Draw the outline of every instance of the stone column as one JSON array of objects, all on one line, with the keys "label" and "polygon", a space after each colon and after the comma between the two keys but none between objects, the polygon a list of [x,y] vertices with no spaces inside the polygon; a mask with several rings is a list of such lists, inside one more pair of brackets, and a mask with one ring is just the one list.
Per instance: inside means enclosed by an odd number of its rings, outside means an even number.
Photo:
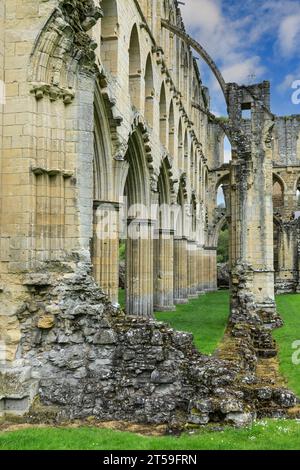
[{"label": "stone column", "polygon": [[171,311],[175,310],[174,301],[174,231],[169,229],[159,229],[156,233],[154,241],[154,310],[159,311]]},{"label": "stone column", "polygon": [[191,298],[196,298],[198,297],[197,293],[196,276],[196,251],[197,247],[195,241],[190,241],[189,239],[188,244],[188,297]]},{"label": "stone column", "polygon": [[202,294],[204,293],[203,282],[203,249],[202,245],[197,245],[197,274],[198,278],[197,287],[197,291],[198,295]]},{"label": "stone column", "polygon": [[208,261],[207,250],[204,246],[202,260],[203,269],[202,267],[202,283],[204,292],[208,290],[209,284],[209,270]]},{"label": "stone column", "polygon": [[174,240],[174,304],[183,304],[188,303],[188,269],[187,246],[187,239],[184,237],[175,237]]},{"label": "stone column", "polygon": [[[243,322],[277,324],[276,309],[274,291],[273,235],[273,215],[272,192],[273,183],[272,144],[272,134],[274,123],[273,117],[270,113],[269,86],[268,81],[261,84],[254,85],[246,90],[235,84],[231,84],[229,89],[230,113],[230,122],[234,124],[232,137],[236,143],[231,166],[231,225],[230,230],[232,265],[231,322],[236,323]],[[242,119],[242,110],[247,106],[251,111],[251,119],[247,120]]]},{"label": "stone column", "polygon": [[127,247],[126,250],[126,310],[127,314],[148,317],[152,317],[153,313],[153,221],[149,219],[128,219]]},{"label": "stone column", "polygon": [[116,203],[94,201],[94,234],[93,241],[92,260],[95,280],[98,284],[108,296],[113,303],[118,303],[119,271],[119,205]]},{"label": "stone column", "polygon": [[216,291],[217,289],[217,253],[216,248],[212,247],[211,247],[209,251],[209,270],[210,290],[212,291]]}]

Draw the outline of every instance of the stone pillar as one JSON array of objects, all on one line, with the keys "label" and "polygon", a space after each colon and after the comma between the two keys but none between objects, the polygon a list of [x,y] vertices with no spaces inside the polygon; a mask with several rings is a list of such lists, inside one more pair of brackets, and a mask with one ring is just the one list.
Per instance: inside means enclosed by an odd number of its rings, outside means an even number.
[{"label": "stone pillar", "polygon": [[[235,323],[246,322],[266,323],[270,326],[278,323],[276,312],[274,289],[273,232],[273,215],[272,192],[273,183],[272,144],[272,134],[274,123],[273,117],[270,113],[269,82],[248,87],[247,91],[235,84],[231,84],[229,88],[229,107],[230,121],[233,126],[233,138],[236,144],[231,165],[231,220],[230,229],[232,269],[231,321]],[[246,120],[242,119],[242,110],[247,106],[251,111],[251,119]]]},{"label": "stone pillar", "polygon": [[183,304],[188,303],[188,269],[187,246],[187,239],[184,237],[175,237],[174,240],[174,304]]},{"label": "stone pillar", "polygon": [[196,249],[197,249],[195,241],[191,241],[189,240],[187,245],[188,249],[188,297],[191,298],[196,298],[198,297],[197,293],[196,276]]},{"label": "stone pillar", "polygon": [[127,314],[148,317],[152,317],[153,311],[153,221],[146,219],[128,219],[127,247],[126,250],[126,310]]},{"label": "stone pillar", "polygon": [[204,293],[203,282],[203,248],[201,245],[197,245],[197,275],[198,279],[197,284],[197,291],[198,295],[202,294]]},{"label": "stone pillar", "polygon": [[156,234],[154,241],[154,310],[159,311],[171,311],[175,310],[174,301],[174,231],[167,229],[159,229]]},{"label": "stone pillar", "polygon": [[203,254],[203,271],[202,269],[203,277],[202,279],[203,283],[203,290],[205,291],[209,290],[209,264],[208,253],[206,247],[204,247]]},{"label": "stone pillar", "polygon": [[93,241],[92,260],[95,280],[98,284],[108,296],[113,303],[118,303],[119,271],[119,205],[116,203],[94,201],[94,232]]},{"label": "stone pillar", "polygon": [[216,291],[217,289],[217,252],[216,248],[212,247],[210,250],[210,290],[212,291]]}]

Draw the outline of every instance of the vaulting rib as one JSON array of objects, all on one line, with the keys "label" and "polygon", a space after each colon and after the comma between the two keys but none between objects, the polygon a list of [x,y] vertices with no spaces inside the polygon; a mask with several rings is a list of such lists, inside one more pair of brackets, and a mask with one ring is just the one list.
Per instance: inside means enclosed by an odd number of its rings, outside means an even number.
[{"label": "vaulting rib", "polygon": [[219,69],[208,53],[206,51],[197,41],[192,38],[185,32],[181,29],[171,24],[165,20],[161,20],[161,25],[178,36],[184,41],[190,45],[202,58],[208,65],[212,71],[216,78],[221,88],[225,98],[227,104],[228,104],[227,85]]}]

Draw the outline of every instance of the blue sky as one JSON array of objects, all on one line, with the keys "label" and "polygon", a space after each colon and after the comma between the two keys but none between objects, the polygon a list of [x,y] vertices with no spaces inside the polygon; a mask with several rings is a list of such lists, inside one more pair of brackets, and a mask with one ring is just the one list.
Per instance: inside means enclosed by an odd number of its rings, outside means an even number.
[{"label": "blue sky", "polygon": [[[300,105],[293,104],[291,98],[293,93],[292,84],[295,80],[300,80],[300,0],[185,0],[185,5],[181,5],[181,9],[187,30],[210,54],[222,71],[226,81],[248,84],[265,80],[270,80],[272,93],[272,111],[278,115],[293,114],[300,114]],[[226,109],[222,95],[216,82],[203,61],[199,61],[199,66],[204,84],[210,87],[212,99],[211,110],[217,114],[226,114]]]}]

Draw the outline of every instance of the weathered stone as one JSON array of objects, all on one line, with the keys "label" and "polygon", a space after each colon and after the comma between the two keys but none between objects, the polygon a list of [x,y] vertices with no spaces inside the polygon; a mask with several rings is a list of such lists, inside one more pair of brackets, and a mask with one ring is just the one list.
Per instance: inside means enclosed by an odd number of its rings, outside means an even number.
[{"label": "weathered stone", "polygon": [[37,327],[41,329],[50,329],[54,326],[55,322],[55,320],[53,316],[51,315],[44,315],[38,319]]},{"label": "weathered stone", "polygon": [[226,416],[225,421],[238,427],[247,426],[252,424],[254,417],[252,413],[231,412]]},{"label": "weathered stone", "polygon": [[116,342],[116,335],[114,331],[112,330],[103,330],[95,334],[93,341],[94,344],[100,345],[104,345],[115,344]]}]

